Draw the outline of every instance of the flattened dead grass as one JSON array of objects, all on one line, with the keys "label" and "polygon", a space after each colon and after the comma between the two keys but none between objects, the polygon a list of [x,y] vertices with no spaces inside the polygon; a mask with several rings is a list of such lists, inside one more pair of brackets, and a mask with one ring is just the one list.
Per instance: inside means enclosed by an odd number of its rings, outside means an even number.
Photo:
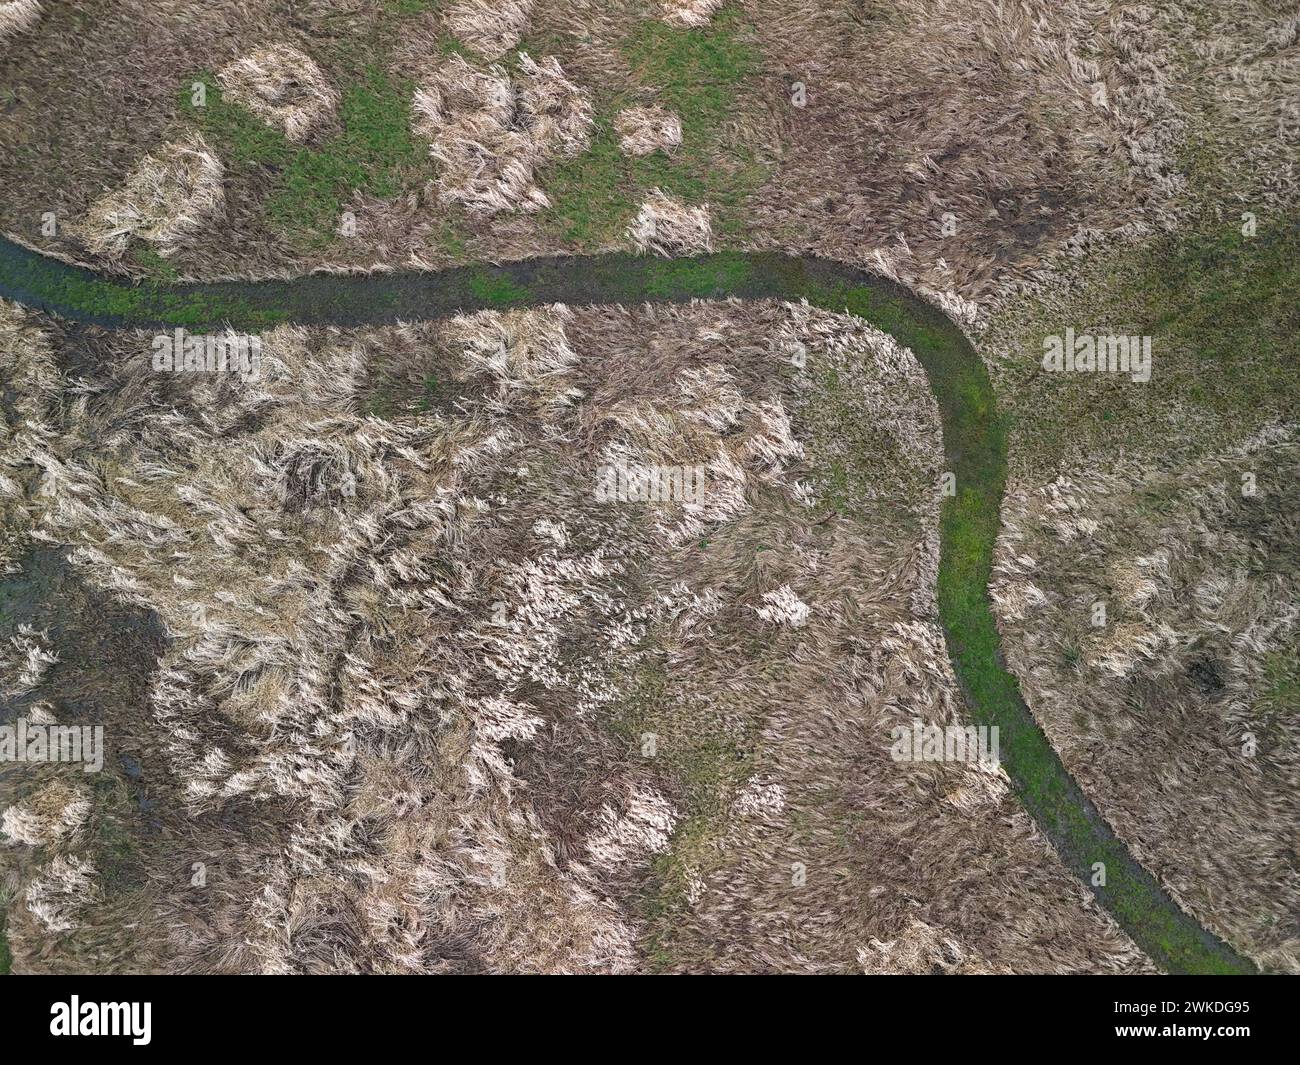
[{"label": "flattened dead grass", "polygon": [[[1009,494],[993,589],[1011,668],[1016,671],[1031,707],[1069,769],[1147,868],[1157,869],[1172,894],[1204,923],[1269,969],[1300,970],[1300,935],[1292,918],[1300,905],[1300,884],[1294,866],[1295,825],[1300,821],[1300,666],[1295,655],[1300,579],[1294,560],[1297,448],[1293,429],[1273,427],[1246,443],[1185,466],[1130,461],[1080,469],[1043,486],[1021,481]],[[1254,476],[1258,494],[1243,495],[1243,475]]]},{"label": "flattened dead grass", "polygon": [[[20,968],[71,966],[95,942],[103,968],[146,964],[167,971],[354,972],[723,970],[839,971],[925,964],[1016,970],[1137,969],[1142,961],[1059,866],[995,772],[890,761],[888,727],[913,717],[949,721],[961,712],[933,609],[938,421],[917,363],[873,331],[803,307],[757,304],[618,310],[542,308],[360,333],[282,327],[265,336],[260,377],[153,373],[147,335],[124,333],[95,337],[67,379],[14,375],[34,420],[6,441],[5,462],[36,471],[15,505],[44,540],[65,545],[83,579],[159,619],[169,638],[126,733],[156,736],[152,798],[161,833],[136,853],[146,888],[128,898],[151,935],[144,952],[127,937],[115,897],[105,851],[82,848],[70,827],[51,857],[24,843],[2,852],[14,878],[14,948]],[[615,462],[705,466],[703,497],[652,504],[600,503],[594,492],[599,465]],[[818,416],[843,403],[879,435],[840,488]],[[46,831],[31,819],[52,804],[24,794],[9,819],[23,836]],[[917,920],[936,938],[893,961],[883,946],[915,935]],[[52,956],[33,954],[50,922],[67,927]]]}]

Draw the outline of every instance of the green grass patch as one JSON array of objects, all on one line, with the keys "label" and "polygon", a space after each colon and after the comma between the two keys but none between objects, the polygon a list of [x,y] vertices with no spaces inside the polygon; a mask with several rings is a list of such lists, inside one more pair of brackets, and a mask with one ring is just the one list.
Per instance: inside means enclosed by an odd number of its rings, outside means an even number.
[{"label": "green grass patch", "polygon": [[93,836],[90,845],[91,859],[98,871],[99,888],[108,900],[139,890],[143,883],[143,871],[139,857],[138,817],[137,804],[130,787],[120,774],[113,773],[96,774],[92,786],[92,806],[95,812]]},{"label": "green grass patch", "polygon": [[617,243],[647,192],[656,186],[690,204],[710,203],[715,232],[724,238],[744,233],[743,203],[767,173],[751,145],[722,143],[723,125],[741,109],[743,92],[761,66],[758,46],[738,7],[732,5],[720,11],[709,26],[689,29],[674,28],[658,21],[647,21],[622,45],[637,83],[655,92],[655,100],[681,116],[684,142],[670,155],[660,151],[636,159],[622,155],[614,123],[617,112],[637,101],[625,92],[601,97],[591,148],[575,159],[555,162],[543,169],[542,184],[553,205],[544,218],[561,238],[585,249]]},{"label": "green grass patch", "polygon": [[888,506],[888,521],[899,537],[915,532],[915,520],[888,500],[899,499],[889,486],[890,481],[914,479],[921,469],[901,453],[893,436],[876,423],[863,401],[869,387],[856,366],[819,361],[809,367],[811,387],[799,402],[800,420],[808,432],[807,452],[817,490],[817,504],[821,512],[875,524],[885,517],[881,510]]},{"label": "green grass patch", "polygon": [[720,297],[742,288],[752,277],[752,269],[747,257],[739,253],[719,253],[704,259],[650,259],[646,266],[645,291],[647,296],[658,298],[699,298]]},{"label": "green grass patch", "polygon": [[661,103],[680,114],[685,128],[688,123],[712,133],[735,111],[737,91],[744,81],[759,68],[760,55],[738,5],[727,5],[707,26],[687,29],[674,27],[657,20],[646,21],[622,48],[640,82],[658,89]]},{"label": "green grass patch", "polygon": [[180,275],[176,269],[150,245],[144,242],[136,241],[131,249],[131,259],[152,278],[167,282],[174,282],[178,280]]},{"label": "green grass patch", "polygon": [[528,302],[528,292],[515,283],[507,274],[497,273],[482,268],[469,279],[469,289],[474,298],[494,307],[504,307]]},{"label": "green grass patch", "polygon": [[408,17],[434,10],[439,5],[439,0],[384,0],[384,10],[400,17]]},{"label": "green grass patch", "polygon": [[436,374],[429,374],[424,378],[422,392],[417,401],[417,410],[422,413],[426,413],[430,411],[441,393],[441,384]]},{"label": "green grass patch", "polygon": [[384,199],[395,197],[412,183],[425,157],[425,149],[410,133],[409,103],[413,87],[407,82],[395,82],[378,70],[370,69],[364,82],[346,88],[339,108],[344,131],[317,150],[300,148],[284,171],[281,190],[268,202],[268,216],[287,232],[296,233],[318,243],[329,241],[338,225],[345,199],[358,190]]},{"label": "green grass patch", "polygon": [[275,186],[265,207],[268,221],[300,247],[319,247],[334,240],[346,199],[360,191],[385,200],[413,186],[423,173],[427,148],[410,133],[409,103],[414,86],[407,82],[394,80],[372,66],[363,77],[343,90],[339,113],[342,131],[317,147],[294,146],[279,132],[237,104],[225,99],[211,75],[195,77],[207,86],[205,106],[195,106],[187,82],[182,94],[182,108],[192,115],[223,158],[241,167],[260,166],[275,170]]},{"label": "green grass patch", "polygon": [[724,125],[744,111],[743,93],[752,86],[763,61],[759,46],[738,5],[730,5],[720,10],[708,26],[683,30],[655,21],[646,22],[623,49],[639,83],[656,89],[657,100],[682,118],[683,142],[671,158],[660,151],[635,161],[635,181],[643,188],[659,186],[692,204],[707,200],[713,209],[714,230],[724,238],[744,232],[743,204],[767,174],[754,145],[723,142]]},{"label": "green grass patch", "polygon": [[1188,372],[1217,374],[1197,398],[1217,408],[1236,411],[1266,397],[1294,398],[1300,343],[1300,305],[1295,296],[1300,287],[1300,225],[1287,220],[1253,237],[1245,237],[1236,225],[1182,239],[1166,238],[1139,257],[1139,273],[1120,294],[1140,308],[1140,321],[1150,332],[1188,352]]},{"label": "green grass patch", "polygon": [[543,172],[543,184],[552,205],[543,216],[562,239],[582,247],[593,247],[613,242],[635,213],[635,185],[628,162],[621,154],[611,118],[603,114],[598,116],[592,142],[588,150],[574,159],[551,164]]},{"label": "green grass patch", "polygon": [[[1054,294],[1052,302],[1032,305],[995,325],[1009,358],[999,369],[1004,403],[1016,418],[1016,463],[1049,476],[1121,441],[1164,445],[1165,433],[1152,433],[1153,426],[1177,424],[1178,445],[1196,451],[1221,448],[1225,441],[1245,436],[1263,423],[1292,414],[1300,382],[1300,227],[1295,218],[1263,219],[1256,237],[1245,237],[1235,222],[1218,222],[1187,234],[1165,236],[1142,248],[1122,248],[1102,253],[1082,264],[1073,287]],[[1040,370],[1044,336],[1060,335],[1071,325],[1078,331],[1152,337],[1151,381],[1133,382],[1124,374],[1046,373]]]}]

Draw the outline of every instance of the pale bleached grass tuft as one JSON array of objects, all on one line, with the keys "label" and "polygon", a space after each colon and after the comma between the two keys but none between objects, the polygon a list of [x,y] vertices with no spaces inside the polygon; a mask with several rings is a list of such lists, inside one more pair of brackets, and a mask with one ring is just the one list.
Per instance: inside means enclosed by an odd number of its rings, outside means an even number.
[{"label": "pale bleached grass tuft", "polygon": [[97,871],[93,863],[82,857],[70,855],[58,855],[45,868],[39,878],[29,883],[24,894],[27,907],[48,933],[59,935],[71,932],[77,928],[85,910],[102,897],[97,882]]},{"label": "pale bleached grass tuft", "polygon": [[285,44],[276,44],[256,50],[228,64],[218,72],[217,78],[227,96],[284,133],[287,139],[294,142],[302,141],[316,127],[330,119],[337,108],[339,97],[315,61],[298,49]]},{"label": "pale bleached grass tuft", "polygon": [[547,57],[539,64],[522,52],[517,80],[500,65],[481,71],[455,55],[417,89],[412,102],[414,132],[430,140],[430,155],[439,165],[437,185],[442,202],[461,204],[475,213],[493,214],[508,210],[536,211],[550,204],[534,177],[537,166],[547,159],[573,155],[585,149],[595,123],[588,94],[566,78],[555,57]]},{"label": "pale bleached grass tuft", "polygon": [[518,44],[529,24],[534,4],[532,0],[453,0],[443,16],[446,32],[486,58],[497,58]]},{"label": "pale bleached grass tuft", "polygon": [[26,694],[37,687],[50,667],[60,661],[57,653],[49,649],[49,632],[36,630],[27,623],[19,624],[16,634],[0,645],[0,691],[10,697]]},{"label": "pale bleached grass tuft", "polygon": [[25,801],[6,808],[0,816],[0,831],[13,843],[36,847],[48,847],[73,834],[84,825],[91,810],[91,803],[85,790],[56,779],[44,785]]},{"label": "pale bleached grass tuft", "polygon": [[128,175],[122,187],[98,199],[76,229],[94,253],[118,256],[125,252],[132,237],[150,242],[163,257],[173,255],[187,239],[224,212],[225,200],[223,184],[224,166],[199,134],[166,145],[143,158]]},{"label": "pale bleached grass tuft", "polygon": [[628,228],[627,237],[639,251],[670,255],[712,251],[712,231],[707,204],[692,207],[657,188],[650,192]]},{"label": "pale bleached grass tuft", "polygon": [[620,137],[620,147],[624,154],[632,156],[644,156],[659,150],[670,152],[681,145],[682,139],[681,119],[678,115],[658,106],[628,108],[619,112],[615,118],[615,128]]},{"label": "pale bleached grass tuft", "polygon": [[707,25],[711,20],[713,15],[722,7],[725,0],[662,0],[663,19],[668,23],[685,27],[698,27]]},{"label": "pale bleached grass tuft", "polygon": [[42,6],[39,0],[12,0],[0,4],[0,41],[33,28],[40,20],[43,14]]},{"label": "pale bleached grass tuft", "polygon": [[764,606],[755,609],[758,616],[770,623],[795,628],[802,628],[807,622],[811,609],[793,591],[789,585],[783,585],[776,590],[763,593],[762,597]]},{"label": "pale bleached grass tuft", "polygon": [[666,799],[651,789],[632,786],[621,809],[611,804],[604,805],[596,820],[596,831],[586,840],[585,847],[589,860],[598,868],[609,870],[639,860],[644,860],[668,850],[671,834],[678,818]]},{"label": "pale bleached grass tuft", "polygon": [[996,972],[977,956],[972,956],[954,936],[912,917],[895,937],[887,941],[875,939],[857,951],[857,959],[863,973],[867,975],[922,975],[947,974],[981,975]]},{"label": "pale bleached grass tuft", "polygon": [[545,56],[539,64],[526,53],[521,52],[519,58],[519,111],[539,158],[572,157],[588,148],[594,127],[593,109],[588,93],[566,77],[555,56]]}]

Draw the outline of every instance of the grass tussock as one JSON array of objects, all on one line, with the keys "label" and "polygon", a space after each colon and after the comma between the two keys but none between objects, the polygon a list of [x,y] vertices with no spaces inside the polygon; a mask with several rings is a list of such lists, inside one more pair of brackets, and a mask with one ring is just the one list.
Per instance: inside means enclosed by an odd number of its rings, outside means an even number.
[{"label": "grass tussock", "polygon": [[79,231],[93,253],[114,256],[123,255],[134,237],[147,242],[164,258],[174,255],[185,241],[221,215],[225,204],[223,164],[201,135],[196,135],[165,145],[146,156],[129,172],[122,187],[97,200],[79,226]]},{"label": "grass tussock", "polygon": [[40,21],[43,13],[40,0],[11,0],[0,4],[0,41],[31,29]]},{"label": "grass tussock", "polygon": [[315,62],[306,54],[288,45],[276,44],[255,51],[228,64],[216,75],[226,97],[279,129],[289,142],[300,142],[317,126],[332,117],[338,105],[338,95]]},{"label": "grass tussock", "polygon": [[629,107],[617,114],[614,124],[620,138],[620,147],[625,154],[635,156],[645,156],[657,151],[670,152],[682,144],[681,118],[661,107]]},{"label": "grass tussock", "polygon": [[685,27],[697,27],[707,25],[712,17],[723,5],[726,0],[663,0],[663,19],[668,23]]},{"label": "grass tussock", "polygon": [[587,93],[566,78],[554,56],[538,62],[521,52],[517,75],[513,76],[499,65],[481,71],[458,56],[451,57],[436,74],[417,89],[412,104],[415,132],[430,142],[430,156],[440,165],[436,182],[441,202],[459,204],[474,212],[487,215],[509,210],[538,211],[550,203],[535,180],[536,168],[547,158],[573,156],[585,149],[594,123]]},{"label": "grass tussock", "polygon": [[0,816],[0,830],[10,843],[31,846],[49,846],[76,832],[84,825],[90,810],[90,802],[83,789],[74,788],[62,780],[54,780],[34,794],[28,801],[7,807]]},{"label": "grass tussock", "polygon": [[666,256],[707,252],[713,249],[713,237],[707,204],[691,207],[658,189],[654,189],[642,204],[627,231],[628,238],[638,251],[645,252],[649,251]]},{"label": "grass tussock", "polygon": [[451,36],[485,58],[494,59],[518,45],[529,26],[534,0],[452,0],[443,13],[443,24]]}]

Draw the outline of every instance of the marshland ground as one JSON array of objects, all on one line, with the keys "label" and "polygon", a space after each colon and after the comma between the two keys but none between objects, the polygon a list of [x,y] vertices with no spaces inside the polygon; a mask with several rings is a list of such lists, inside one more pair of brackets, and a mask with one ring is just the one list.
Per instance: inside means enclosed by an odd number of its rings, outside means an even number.
[{"label": "marshland ground", "polygon": [[[0,303],[0,661],[5,718],[104,725],[105,768],[0,763],[0,963],[19,971],[1143,972],[1153,965],[1069,873],[995,771],[962,763],[897,763],[889,754],[893,726],[965,721],[933,602],[942,450],[936,405],[912,354],[853,318],[769,301],[591,309],[558,306],[364,330],[281,326],[264,334],[259,376],[156,373],[149,332],[98,330]],[[223,4],[0,2],[0,226],[16,240],[102,268],[166,280],[445,265],[614,248],[680,256],[712,248],[810,251],[898,277],[960,321],[987,364],[1009,429],[1011,471],[992,593],[1009,666],[1054,747],[1119,836],[1189,914],[1265,969],[1300,971],[1300,663],[1296,656],[1300,22],[1285,3],[867,2],[348,0]],[[1044,369],[1045,339],[1066,333],[1150,337],[1151,377]],[[616,464],[705,469],[700,503],[600,503],[594,470]]]}]

